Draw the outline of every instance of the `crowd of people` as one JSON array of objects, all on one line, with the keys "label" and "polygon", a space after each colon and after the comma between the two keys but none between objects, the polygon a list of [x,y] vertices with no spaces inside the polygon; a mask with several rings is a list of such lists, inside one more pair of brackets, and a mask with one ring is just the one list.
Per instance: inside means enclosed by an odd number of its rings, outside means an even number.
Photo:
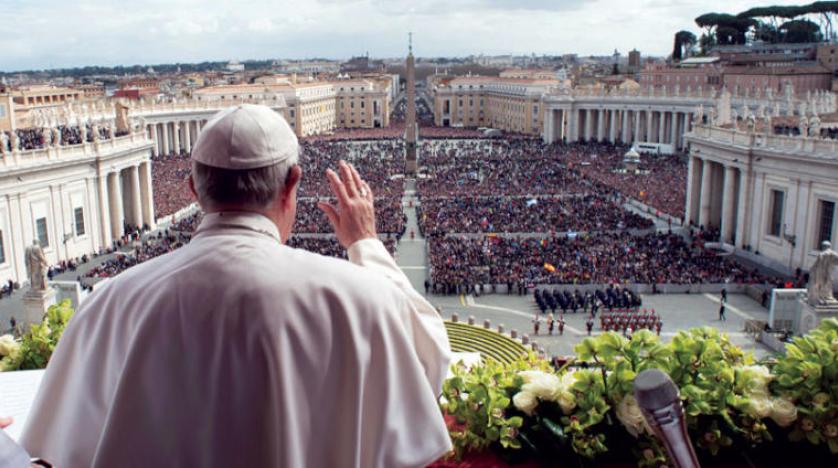
[{"label": "crowd of people", "polygon": [[[106,140],[111,138],[112,130],[106,126],[99,126],[86,123],[83,128],[79,126],[61,125],[55,127],[56,132],[51,128],[25,128],[17,129],[13,132],[7,131],[0,132],[0,152],[10,152],[16,149],[23,151],[42,149],[50,146],[65,145],[74,145],[81,144],[83,140],[91,142],[97,139],[94,132],[98,132],[98,140]],[[121,136],[119,132],[114,131],[115,136]]]},{"label": "crowd of people", "polygon": [[425,199],[417,209],[420,231],[426,235],[453,233],[490,233],[494,232],[513,233],[582,232],[633,229],[647,229],[653,226],[652,221],[619,207],[613,200],[597,195],[560,197],[472,197],[466,196]]},{"label": "crowd of people", "polygon": [[593,293],[589,291],[582,293],[578,288],[573,291],[553,289],[535,289],[533,296],[535,302],[542,314],[549,312],[555,313],[559,310],[562,314],[579,312],[595,316],[600,309],[606,310],[610,312],[616,309],[621,310],[635,310],[642,305],[642,299],[635,293],[629,289],[619,287],[610,284],[606,289],[595,289]]},{"label": "crowd of people", "polygon": [[605,143],[588,143],[590,144],[555,145],[569,167],[588,178],[612,190],[616,190],[626,197],[633,198],[666,214],[683,220],[685,215],[687,175],[687,163],[681,155],[641,155],[640,174],[614,170],[622,168],[622,161],[629,148],[622,146]]},{"label": "crowd of people", "polygon": [[188,186],[188,179],[191,172],[191,161],[188,155],[182,154],[171,154],[167,155],[159,155],[152,158],[152,177],[154,201],[155,216],[161,218],[171,215],[188,206],[196,201]]},{"label": "crowd of people", "polygon": [[513,285],[550,284],[617,284],[634,283],[651,284],[762,283],[774,280],[755,270],[744,267],[705,249],[698,243],[689,244],[680,235],[661,233],[634,235],[624,231],[569,237],[497,237],[436,236],[430,237],[429,256],[433,289],[440,293],[458,293],[472,290],[475,284],[507,284],[511,290]]}]

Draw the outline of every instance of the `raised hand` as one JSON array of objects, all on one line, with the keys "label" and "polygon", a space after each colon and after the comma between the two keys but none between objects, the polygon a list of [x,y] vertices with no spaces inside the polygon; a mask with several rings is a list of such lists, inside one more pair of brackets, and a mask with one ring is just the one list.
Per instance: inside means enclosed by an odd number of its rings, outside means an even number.
[{"label": "raised hand", "polygon": [[339,175],[330,169],[325,172],[333,193],[337,200],[337,205],[319,201],[318,206],[325,213],[334,229],[339,242],[345,249],[360,239],[376,238],[374,200],[372,192],[368,184],[362,180],[356,169],[343,161],[339,161]]}]

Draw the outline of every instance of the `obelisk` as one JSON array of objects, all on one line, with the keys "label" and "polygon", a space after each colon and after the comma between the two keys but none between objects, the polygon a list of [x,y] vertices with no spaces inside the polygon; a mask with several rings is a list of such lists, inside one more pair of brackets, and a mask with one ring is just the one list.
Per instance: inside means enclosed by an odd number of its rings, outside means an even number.
[{"label": "obelisk", "polygon": [[409,35],[409,51],[406,62],[406,98],[407,102],[406,109],[406,127],[405,131],[406,151],[405,172],[409,175],[415,174],[417,170],[417,131],[415,101],[415,81],[414,58],[412,51],[412,31]]}]

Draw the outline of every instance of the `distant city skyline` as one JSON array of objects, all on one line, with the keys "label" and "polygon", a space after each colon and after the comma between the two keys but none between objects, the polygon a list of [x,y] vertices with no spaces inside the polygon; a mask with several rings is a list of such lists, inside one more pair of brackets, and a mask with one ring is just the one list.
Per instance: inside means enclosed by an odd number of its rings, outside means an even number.
[{"label": "distant city skyline", "polygon": [[396,57],[406,55],[408,31],[414,31],[414,50],[417,57],[459,57],[471,55],[548,54],[610,55],[615,48],[623,54],[636,47],[645,56],[665,56],[671,52],[674,32],[684,29],[699,33],[694,17],[712,11],[734,13],[756,6],[802,4],[806,2],[777,0],[756,1],[642,0],[627,2],[619,0],[385,0],[321,0],[304,2],[255,0],[238,1],[233,5],[218,5],[196,0],[136,0],[127,7],[124,3],[101,0],[85,0],[75,3],[52,0],[4,0],[4,27],[0,32],[0,72],[79,67],[237,60],[328,58],[340,60],[367,53],[375,57]]}]

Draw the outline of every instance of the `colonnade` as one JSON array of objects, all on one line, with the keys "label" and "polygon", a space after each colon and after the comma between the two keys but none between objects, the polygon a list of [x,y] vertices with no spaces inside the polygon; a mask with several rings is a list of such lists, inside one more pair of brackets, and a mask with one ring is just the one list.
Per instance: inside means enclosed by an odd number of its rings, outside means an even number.
[{"label": "colonnade", "polygon": [[686,220],[697,226],[703,226],[707,229],[718,229],[720,233],[720,241],[733,245],[737,243],[737,232],[740,226],[744,227],[746,183],[743,171],[740,167],[690,155],[688,165]]},{"label": "colonnade", "polygon": [[165,122],[153,123],[147,125],[147,131],[149,136],[153,142],[152,151],[154,156],[185,153],[190,153],[193,145],[207,120],[203,119],[185,119]]},{"label": "colonnade", "polygon": [[102,245],[107,246],[123,236],[125,225],[141,227],[146,226],[153,228],[155,224],[152,181],[151,162],[147,160],[121,169],[109,171],[101,174],[98,179],[98,188]]},{"label": "colonnade", "polygon": [[602,141],[630,143],[641,142],[673,145],[675,149],[685,148],[684,134],[690,131],[694,122],[693,112],[689,111],[628,108],[622,109],[596,108],[547,108],[544,126],[545,130],[544,139],[548,142],[563,140],[570,141]]}]

